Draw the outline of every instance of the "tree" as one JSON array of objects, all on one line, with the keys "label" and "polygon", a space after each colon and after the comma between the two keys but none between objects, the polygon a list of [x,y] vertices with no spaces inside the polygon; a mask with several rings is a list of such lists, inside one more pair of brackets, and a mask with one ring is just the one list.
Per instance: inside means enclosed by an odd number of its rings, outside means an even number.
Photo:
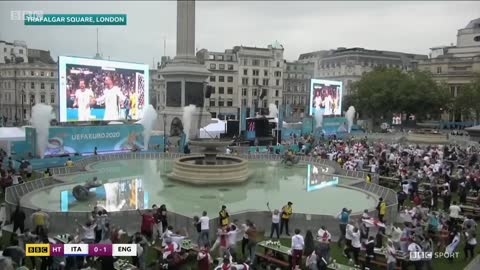
[{"label": "tree", "polygon": [[405,72],[399,69],[381,67],[363,75],[359,82],[353,83],[353,94],[345,99],[351,104],[355,106],[357,111],[364,117],[370,118],[376,122],[381,119],[390,119],[393,113],[404,113],[416,115],[417,119],[421,119],[429,115],[437,116],[441,114],[441,109],[445,109],[450,102],[448,92],[445,86],[437,84],[429,73],[419,71]]},{"label": "tree", "polygon": [[463,86],[458,90],[460,90],[457,96],[454,101],[454,107],[455,111],[459,112],[467,118],[474,118],[477,124],[480,120],[480,75],[476,79],[469,84]]}]

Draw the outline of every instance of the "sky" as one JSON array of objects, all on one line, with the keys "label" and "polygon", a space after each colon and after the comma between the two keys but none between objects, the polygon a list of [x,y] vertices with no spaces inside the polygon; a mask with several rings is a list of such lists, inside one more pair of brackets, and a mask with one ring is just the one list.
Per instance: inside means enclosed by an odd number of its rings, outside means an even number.
[{"label": "sky", "polygon": [[[277,41],[285,47],[284,57],[290,61],[298,59],[300,54],[319,50],[334,49],[340,47],[361,47],[369,49],[397,51],[412,53],[428,54],[431,47],[455,44],[457,30],[466,26],[469,21],[480,17],[480,1],[463,2],[455,1],[374,1],[368,2],[353,1],[196,1],[196,49],[206,48],[210,51],[223,51],[237,45],[265,47]],[[23,10],[62,14],[113,13],[128,14],[127,26],[98,26],[100,52],[103,57],[123,61],[146,63],[152,65],[164,55],[174,56],[176,39],[176,1],[0,1],[0,41],[24,40],[30,48],[50,50],[54,57],[61,55],[92,57],[96,54],[96,26],[24,26],[22,21],[10,20],[11,11]],[[164,40],[166,40],[166,52],[164,48]]]}]

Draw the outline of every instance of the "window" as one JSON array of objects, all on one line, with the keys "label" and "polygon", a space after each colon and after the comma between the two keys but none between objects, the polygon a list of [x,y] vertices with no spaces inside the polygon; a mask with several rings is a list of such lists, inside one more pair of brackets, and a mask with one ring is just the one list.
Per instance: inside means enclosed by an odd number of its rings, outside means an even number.
[{"label": "window", "polygon": [[248,75],[248,69],[244,69],[243,72],[244,75]]},{"label": "window", "polygon": [[45,94],[41,94],[40,98],[40,102],[43,103],[45,103]]},{"label": "window", "polygon": [[4,52],[7,52],[7,48],[4,48]]},{"label": "window", "polygon": [[233,76],[228,76],[227,78],[227,82],[233,82]]},{"label": "window", "polygon": [[26,94],[22,94],[22,102],[25,103],[26,103]]},{"label": "window", "polygon": [[227,55],[226,58],[227,61],[233,61],[233,56],[231,55]]},{"label": "window", "polygon": [[246,65],[244,66],[248,65],[248,60],[249,59],[245,58],[243,60],[243,65]]},{"label": "window", "polygon": [[216,89],[215,87],[211,87],[211,94],[215,94],[215,90],[216,92],[215,88]]},{"label": "window", "polygon": [[252,69],[253,75],[254,76],[259,76],[259,70],[255,69],[253,71]]},{"label": "window", "polygon": [[50,102],[51,104],[55,103],[55,96],[56,95],[52,94],[50,96]]},{"label": "window", "polygon": [[23,54],[23,49],[20,49],[19,52],[19,54]]},{"label": "window", "polygon": [[242,96],[247,96],[247,88],[242,88]]},{"label": "window", "polygon": [[269,84],[269,79],[263,79],[262,85],[264,86],[268,86]]},{"label": "window", "polygon": [[264,76],[268,76],[268,70],[264,70]]},{"label": "window", "polygon": [[35,95],[34,94],[30,94],[30,104],[34,104],[35,102]]},{"label": "window", "polygon": [[225,70],[225,64],[219,64],[219,69],[221,70]]},{"label": "window", "polygon": [[277,101],[279,100],[275,101],[275,104],[278,108],[279,104],[279,101]]},{"label": "window", "polygon": [[279,97],[279,90],[275,90],[275,96],[278,97]]},{"label": "window", "polygon": [[42,77],[44,76],[44,72],[42,70],[41,73],[40,73]]},{"label": "window", "polygon": [[219,76],[219,82],[224,82],[224,76]]},{"label": "window", "polygon": [[437,67],[437,74],[443,73],[442,72],[442,68],[441,67]]},{"label": "window", "polygon": [[248,78],[242,78],[242,85],[248,85]]},{"label": "window", "polygon": [[277,68],[278,67],[280,67],[280,62],[278,60],[276,63]]},{"label": "window", "polygon": [[214,76],[210,76],[210,82],[215,82],[216,81],[216,77]]},{"label": "window", "polygon": [[281,77],[281,71],[275,71],[274,75],[275,73],[275,77]]},{"label": "window", "polygon": [[54,90],[54,84],[52,82],[50,85],[50,89],[53,90]]},{"label": "window", "polygon": [[233,94],[233,87],[228,87],[227,90],[227,94],[231,94],[229,95]]},{"label": "window", "polygon": [[219,100],[218,105],[219,107],[223,107],[224,105],[224,101],[223,100]]},{"label": "window", "polygon": [[34,71],[32,71],[30,72],[31,76],[34,76]]},{"label": "window", "polygon": [[214,60],[215,58],[215,56],[213,55],[209,55],[209,60]]},{"label": "window", "polygon": [[247,99],[242,99],[242,106],[247,106]]},{"label": "window", "polygon": [[210,107],[212,107],[216,106],[216,102],[215,99],[210,99]]},{"label": "window", "polygon": [[230,65],[228,65],[228,70],[233,70],[233,65],[228,64]]},{"label": "window", "polygon": [[268,60],[264,60],[264,66],[267,67],[269,66],[269,61]]},{"label": "window", "polygon": [[216,58],[216,60],[223,61],[224,58],[223,55],[217,55]]},{"label": "window", "polygon": [[280,84],[280,80],[277,79],[276,82],[276,86],[279,86]]},{"label": "window", "polygon": [[45,84],[42,82],[40,86],[41,89],[45,89]]},{"label": "window", "polygon": [[258,96],[257,95],[257,89],[253,89],[252,92],[254,97]]},{"label": "window", "polygon": [[210,69],[216,69],[216,64],[210,64]]},{"label": "window", "polygon": [[35,86],[34,82],[31,82],[31,89],[34,89],[35,87]]},{"label": "window", "polygon": [[54,77],[54,72],[50,72],[50,76],[53,77]]},{"label": "window", "polygon": [[259,66],[260,64],[260,60],[256,59],[255,58],[252,62],[252,65],[255,66]]},{"label": "window", "polygon": [[224,94],[224,87],[219,87],[219,94]]},{"label": "window", "polygon": [[259,79],[257,78],[253,78],[253,85],[259,85]]},{"label": "window", "polygon": [[234,106],[233,105],[233,101],[232,100],[228,100],[227,102],[227,106],[230,107]]}]

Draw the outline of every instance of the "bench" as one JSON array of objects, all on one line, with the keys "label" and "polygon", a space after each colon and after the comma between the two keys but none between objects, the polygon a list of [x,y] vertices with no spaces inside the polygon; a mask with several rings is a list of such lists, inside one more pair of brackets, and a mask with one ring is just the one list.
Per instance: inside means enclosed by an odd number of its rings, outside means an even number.
[{"label": "bench", "polygon": [[273,264],[288,268],[290,265],[290,263],[276,258],[268,255],[257,252],[256,255],[257,258],[260,258],[270,263],[274,263]]},{"label": "bench", "polygon": [[[373,266],[377,266],[380,269],[385,269],[387,268],[387,264],[386,261],[373,260],[369,263]],[[366,262],[366,258],[362,256],[361,258],[359,255],[358,259],[359,263],[363,266],[364,266]],[[397,265],[395,268],[395,270],[401,270],[401,267]]]}]

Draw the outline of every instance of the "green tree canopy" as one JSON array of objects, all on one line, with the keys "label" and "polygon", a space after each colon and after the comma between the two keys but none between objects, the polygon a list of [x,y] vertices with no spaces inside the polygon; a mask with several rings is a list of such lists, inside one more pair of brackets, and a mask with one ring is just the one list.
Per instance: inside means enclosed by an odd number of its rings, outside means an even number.
[{"label": "green tree canopy", "polygon": [[439,115],[442,109],[446,109],[449,103],[449,94],[446,87],[438,84],[434,81],[429,73],[418,71],[406,72],[393,68],[384,68],[382,67],[365,74],[362,76],[361,80],[353,84],[353,94],[346,98],[348,105],[354,105],[357,111],[364,116],[374,120],[390,118],[393,113],[411,113],[422,119],[427,114],[434,115]]}]

